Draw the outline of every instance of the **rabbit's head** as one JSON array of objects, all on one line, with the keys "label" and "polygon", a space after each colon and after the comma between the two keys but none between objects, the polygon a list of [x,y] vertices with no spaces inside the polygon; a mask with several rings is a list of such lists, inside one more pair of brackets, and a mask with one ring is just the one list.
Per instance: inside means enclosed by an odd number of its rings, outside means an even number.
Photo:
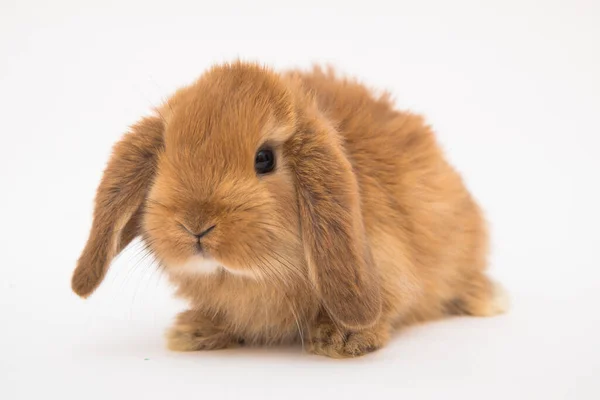
[{"label": "rabbit's head", "polygon": [[282,76],[260,66],[238,62],[212,68],[193,84],[176,92],[152,117],[144,118],[116,145],[97,192],[93,226],[86,246],[80,258],[72,280],[73,291],[84,297],[92,293],[101,282],[112,260],[135,236],[140,236],[168,274],[239,274],[241,279],[255,279],[274,284],[307,281],[332,317],[344,326],[356,328],[372,325],[381,312],[381,296],[378,279],[364,229],[357,180],[335,127],[319,111],[315,101],[292,76]]}]

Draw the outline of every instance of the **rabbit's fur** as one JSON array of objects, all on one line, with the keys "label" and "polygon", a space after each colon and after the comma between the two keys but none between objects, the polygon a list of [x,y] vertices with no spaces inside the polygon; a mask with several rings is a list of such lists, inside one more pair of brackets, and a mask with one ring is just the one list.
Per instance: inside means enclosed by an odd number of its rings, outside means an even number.
[{"label": "rabbit's fur", "polygon": [[[376,97],[362,85],[317,68],[308,73],[296,71],[278,73],[258,65],[239,62],[213,67],[194,83],[176,92],[154,115],[141,120],[117,143],[98,189],[92,229],[72,279],[73,291],[87,297],[100,283],[114,257],[139,234],[183,297],[190,302],[190,310],[180,314],[167,336],[171,350],[217,349],[241,344],[266,344],[303,341],[310,352],[335,357],[358,356],[384,346],[394,328],[452,313],[486,316],[502,312],[498,288],[485,275],[488,242],[483,215],[455,170],[447,163],[432,132],[421,117],[395,110],[387,96]],[[257,175],[254,164],[256,151],[266,146],[274,151],[277,167],[269,174]],[[215,226],[198,241],[193,235]]]}]

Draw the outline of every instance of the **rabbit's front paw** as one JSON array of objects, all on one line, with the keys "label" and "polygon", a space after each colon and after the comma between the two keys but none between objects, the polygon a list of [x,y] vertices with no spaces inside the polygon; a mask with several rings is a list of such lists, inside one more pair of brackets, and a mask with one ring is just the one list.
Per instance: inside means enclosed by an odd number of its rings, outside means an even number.
[{"label": "rabbit's front paw", "polygon": [[326,321],[318,324],[312,331],[309,346],[309,352],[334,358],[341,358],[358,357],[374,351],[384,346],[388,340],[389,336],[389,330],[379,326],[359,331],[353,331],[339,328],[330,321]]},{"label": "rabbit's front paw", "polygon": [[213,350],[240,346],[244,342],[226,332],[220,327],[197,311],[190,310],[180,314],[174,326],[166,333],[167,345],[170,350],[177,351],[188,351]]},{"label": "rabbit's front paw", "polygon": [[177,351],[188,351],[211,350],[236,347],[243,343],[239,340],[235,340],[228,334],[221,332],[217,332],[211,329],[206,330],[202,327],[189,325],[175,325],[168,331],[166,336],[167,340],[167,345],[170,350]]}]

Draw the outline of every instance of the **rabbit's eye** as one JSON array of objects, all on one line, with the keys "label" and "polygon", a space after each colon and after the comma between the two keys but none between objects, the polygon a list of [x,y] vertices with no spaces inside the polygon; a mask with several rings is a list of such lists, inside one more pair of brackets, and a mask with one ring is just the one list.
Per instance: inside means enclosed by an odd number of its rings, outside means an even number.
[{"label": "rabbit's eye", "polygon": [[262,148],[256,153],[255,160],[255,169],[258,174],[266,174],[272,172],[275,166],[275,156],[273,152],[270,148]]}]

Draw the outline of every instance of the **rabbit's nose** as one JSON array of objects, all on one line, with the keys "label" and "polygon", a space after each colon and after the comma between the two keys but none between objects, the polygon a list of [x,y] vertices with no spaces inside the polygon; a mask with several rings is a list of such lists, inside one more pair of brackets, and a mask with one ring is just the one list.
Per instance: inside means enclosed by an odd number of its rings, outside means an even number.
[{"label": "rabbit's nose", "polygon": [[196,231],[183,224],[180,224],[185,231],[186,231],[191,235],[197,238],[198,242],[199,242],[201,238],[202,238],[212,231],[216,226],[215,224],[211,226],[199,233],[195,233]]},{"label": "rabbit's nose", "polygon": [[203,232],[196,234],[193,235],[199,240],[203,237],[207,235],[209,233],[214,229],[216,225],[213,225],[211,226],[203,231]]}]

